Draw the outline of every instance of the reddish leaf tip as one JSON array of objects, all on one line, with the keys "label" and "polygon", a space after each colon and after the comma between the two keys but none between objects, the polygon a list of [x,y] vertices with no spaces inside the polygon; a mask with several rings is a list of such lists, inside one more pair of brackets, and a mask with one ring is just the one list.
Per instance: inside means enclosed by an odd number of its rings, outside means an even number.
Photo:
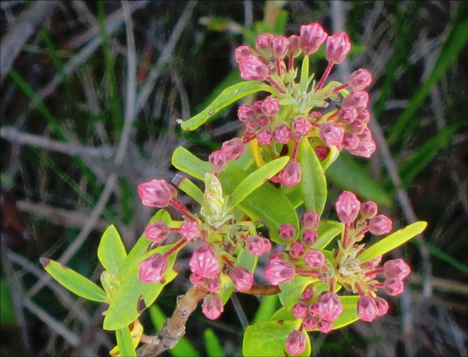
[{"label": "reddish leaf tip", "polygon": [[50,260],[50,259],[43,257],[42,256],[39,260],[41,264],[44,269],[47,268],[48,264],[49,266]]}]

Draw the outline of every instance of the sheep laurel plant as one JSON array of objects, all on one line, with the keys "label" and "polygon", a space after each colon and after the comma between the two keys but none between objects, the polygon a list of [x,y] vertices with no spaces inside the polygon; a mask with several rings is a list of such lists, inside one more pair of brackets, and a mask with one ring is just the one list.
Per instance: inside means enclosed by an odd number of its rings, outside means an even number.
[{"label": "sheep laurel plant", "polygon": [[[200,159],[183,147],[178,147],[172,155],[172,164],[179,170],[205,182],[203,192],[189,179],[178,176],[170,183],[158,178],[139,184],[138,191],[144,206],[160,207],[131,251],[127,253],[117,230],[111,225],[103,234],[97,254],[105,270],[101,276],[101,287],[75,272],[49,259],[41,258],[43,266],[60,283],[79,296],[109,305],[104,317],[103,329],[116,332],[118,346],[110,353],[115,356],[154,355],[175,345],[184,332],[185,322],[198,303],[202,302],[202,312],[208,319],[215,320],[223,313],[224,306],[234,292],[258,295],[278,295],[282,306],[267,322],[251,325],[246,329],[243,341],[243,355],[311,355],[310,332],[329,333],[359,320],[370,322],[388,312],[388,303],[381,295],[398,295],[404,291],[404,281],[412,269],[401,259],[383,261],[382,256],[422,232],[426,226],[426,222],[417,222],[392,233],[392,220],[378,212],[378,205],[373,201],[362,202],[350,191],[341,192],[334,206],[339,221],[324,219],[322,215],[327,199],[326,171],[343,149],[359,157],[369,158],[377,149],[367,124],[370,118],[368,109],[369,94],[365,90],[373,81],[368,69],[359,69],[351,74],[347,83],[326,80],[335,64],[341,63],[350,51],[351,45],[346,32],[329,36],[318,23],[301,26],[300,34],[287,37],[261,33],[256,40],[256,50],[244,45],[235,49],[235,56],[243,81],[226,89],[202,112],[186,121],[178,121],[184,131],[194,130],[231,103],[258,92],[269,94],[251,105],[240,105],[237,114],[243,125],[242,136],[223,142],[221,149],[211,153],[207,162]],[[179,274],[173,269],[179,253],[188,245],[194,246],[189,263],[192,287],[179,302],[175,312],[156,336],[145,336],[139,321],[142,303],[147,307],[154,303],[160,293]],[[328,65],[320,78],[309,72],[309,58],[325,42]],[[254,276],[259,256],[269,256],[269,261],[262,273],[268,285],[255,284]],[[200,210],[191,211],[178,200],[178,190],[185,192],[199,204]],[[383,237],[369,248],[360,243],[366,234]],[[170,205],[180,212],[182,220],[174,220],[164,208]],[[164,244],[171,231],[177,233],[179,240],[172,244]],[[260,224],[269,229],[266,237],[258,229]]]}]

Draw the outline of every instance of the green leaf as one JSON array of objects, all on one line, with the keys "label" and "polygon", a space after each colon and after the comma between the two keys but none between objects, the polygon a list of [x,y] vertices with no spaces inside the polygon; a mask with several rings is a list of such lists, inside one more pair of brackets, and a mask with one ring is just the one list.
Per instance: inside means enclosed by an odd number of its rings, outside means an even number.
[{"label": "green leaf", "polygon": [[344,230],[344,225],[339,222],[326,220],[322,220],[317,230],[318,236],[317,242],[312,246],[313,249],[317,249],[319,250],[323,249],[328,246],[329,243],[339,234]]},{"label": "green leaf", "polygon": [[164,275],[164,283],[145,283],[140,281],[139,276],[139,263],[157,252],[164,254],[174,247],[177,243],[173,243],[175,244],[163,246],[145,253],[142,257],[138,258],[127,270],[125,274],[119,279],[121,283],[116,289],[111,303],[105,315],[103,326],[104,330],[116,330],[128,325],[138,318],[144,308],[149,306],[156,300],[163,288],[175,278],[177,275],[173,268],[177,255],[176,251],[168,257],[168,265]]},{"label": "green leaf", "polygon": [[203,192],[202,192],[200,188],[187,178],[177,174],[171,182],[177,187],[184,192],[194,199],[198,204],[202,205],[204,198]]},{"label": "green leaf", "polygon": [[326,171],[330,165],[336,161],[340,154],[340,151],[336,148],[338,147],[334,146],[330,148],[330,151],[328,155],[321,163],[322,166],[324,171]]},{"label": "green leaf", "polygon": [[[293,330],[297,330],[301,324],[301,320],[297,320],[293,321],[272,321],[251,325],[247,328],[244,335],[242,352],[244,357],[257,356],[261,355],[265,357],[270,356],[287,356],[285,343],[289,335]],[[306,350],[297,356],[311,356],[311,346],[308,334],[306,332],[307,340]]]},{"label": "green leaf", "polygon": [[307,286],[312,283],[318,281],[318,277],[308,276],[296,275],[292,281],[285,283],[279,285],[281,291],[278,295],[282,305],[284,306],[286,310],[290,310],[299,299],[302,294]]},{"label": "green leaf", "polygon": [[98,257],[101,263],[106,270],[112,274],[117,275],[119,271],[120,266],[127,256],[125,248],[121,238],[117,230],[114,225],[110,225],[105,231],[102,236],[98,249]]},{"label": "green leaf", "polygon": [[343,311],[337,319],[333,321],[333,329],[338,329],[348,325],[358,320],[359,319],[357,311],[357,302],[360,296],[352,295],[347,296],[341,296],[339,297],[343,305]]},{"label": "green leaf", "polygon": [[398,247],[419,234],[427,227],[427,222],[419,221],[401,229],[393,233],[370,247],[361,254],[356,257],[362,263],[369,261],[394,249]]},{"label": "green leaf", "polygon": [[270,320],[277,308],[278,304],[278,299],[277,295],[264,296],[256,312],[252,321],[252,324],[255,324],[268,321]]},{"label": "green leaf", "polygon": [[304,55],[301,68],[300,85],[300,92],[302,93],[306,93],[309,82],[308,80],[309,76],[309,57]]},{"label": "green leaf", "polygon": [[2,279],[0,281],[0,326],[5,327],[12,327],[17,326],[15,312],[11,295],[9,290],[7,286]]},{"label": "green leaf", "polygon": [[100,302],[108,302],[106,294],[98,285],[71,269],[59,263],[47,258],[40,258],[40,261],[43,267],[56,281],[75,294],[88,300]]},{"label": "green leaf", "polygon": [[181,147],[177,147],[172,156],[171,162],[177,169],[182,171],[200,180],[204,180],[205,172],[212,172],[211,168],[208,162],[202,160],[197,157],[185,148]]},{"label": "green leaf", "polygon": [[325,176],[325,173],[315,152],[311,147],[307,139],[303,138],[300,143],[298,159],[302,170],[300,186],[303,195],[305,210],[311,210],[316,212],[320,216],[323,212],[327,197],[327,184]]},{"label": "green leaf", "polygon": [[128,326],[123,327],[123,328],[116,330],[116,337],[117,343],[119,348],[120,356],[131,357],[136,357],[136,352],[132,341],[131,334],[129,330]]},{"label": "green leaf", "polygon": [[272,321],[285,320],[292,320],[290,321],[296,320],[291,311],[292,310],[287,310],[287,309],[283,307],[274,313],[270,320]]},{"label": "green leaf", "polygon": [[225,353],[223,348],[219,339],[216,335],[213,330],[208,328],[204,330],[203,334],[203,338],[207,357],[224,357]]},{"label": "green leaf", "polygon": [[196,129],[207,121],[211,117],[222,109],[240,99],[248,95],[262,91],[272,92],[272,87],[261,82],[255,81],[244,81],[229,87],[222,91],[220,95],[203,111],[181,124],[182,130],[191,131]]},{"label": "green leaf", "polygon": [[235,207],[254,191],[275,175],[285,167],[289,160],[289,157],[282,157],[272,161],[267,164],[256,170],[241,181],[231,194],[231,198],[229,204],[233,207]]}]

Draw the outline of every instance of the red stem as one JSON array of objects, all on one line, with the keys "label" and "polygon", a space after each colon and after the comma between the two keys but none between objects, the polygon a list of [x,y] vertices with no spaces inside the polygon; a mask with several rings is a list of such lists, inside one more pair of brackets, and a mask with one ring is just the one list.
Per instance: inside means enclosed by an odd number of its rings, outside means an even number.
[{"label": "red stem", "polygon": [[275,58],[276,70],[278,76],[281,76],[281,59],[279,58]]},{"label": "red stem", "polygon": [[194,221],[196,220],[194,216],[186,206],[176,198],[174,198],[169,201],[169,202],[172,206],[178,210],[181,214]]},{"label": "red stem", "polygon": [[335,93],[342,89],[344,89],[348,87],[349,85],[348,83],[344,83],[346,84],[342,84],[341,86],[336,87],[333,91],[333,93]]},{"label": "red stem", "polygon": [[294,66],[294,57],[291,53],[289,56],[289,59],[288,70],[291,70]]},{"label": "red stem", "polygon": [[285,92],[274,79],[273,80],[269,74],[267,78],[266,78],[268,82],[274,86],[279,92],[284,94]]},{"label": "red stem", "polygon": [[329,61],[327,66],[315,90],[317,91],[321,89],[322,88],[325,81],[328,77],[334,64],[333,62]]},{"label": "red stem", "polygon": [[297,269],[295,270],[296,274],[302,275],[306,275],[317,276],[321,274],[321,272],[319,271],[311,270]]},{"label": "red stem", "polygon": [[186,238],[182,238],[178,243],[167,252],[164,255],[165,258],[167,258],[173,253],[178,250],[181,246],[187,243],[187,242]]}]

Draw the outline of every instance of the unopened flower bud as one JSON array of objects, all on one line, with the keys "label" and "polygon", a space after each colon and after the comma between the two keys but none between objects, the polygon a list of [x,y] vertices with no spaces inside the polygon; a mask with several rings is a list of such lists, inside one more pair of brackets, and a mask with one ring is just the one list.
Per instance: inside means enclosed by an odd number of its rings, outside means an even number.
[{"label": "unopened flower bud", "polygon": [[320,217],[316,212],[309,210],[304,213],[301,218],[301,228],[306,229],[310,229],[315,230],[319,227],[320,221]]},{"label": "unopened flower bud", "polygon": [[253,274],[243,267],[237,266],[232,269],[229,273],[229,275],[235,287],[238,291],[245,291],[250,289],[253,285],[254,279]]},{"label": "unopened flower bud", "polygon": [[254,109],[251,106],[243,104],[244,105],[240,105],[237,112],[238,117],[241,121],[245,122],[253,119],[255,115],[256,114]]},{"label": "unopened flower bud", "polygon": [[377,305],[375,301],[372,297],[368,296],[361,296],[358,300],[357,305],[357,309],[359,318],[363,321],[370,322],[374,320],[378,315],[379,311]]},{"label": "unopened flower bud", "polygon": [[204,298],[202,306],[202,311],[205,316],[209,319],[212,320],[216,320],[221,314],[224,310],[223,302],[221,297],[219,295],[213,294],[209,294],[204,297]]},{"label": "unopened flower bud", "polygon": [[173,198],[177,197],[177,193],[176,189],[165,180],[161,179],[154,179],[150,181],[143,183],[138,186],[138,192],[142,200],[142,204],[146,206],[155,207],[166,207],[170,202]]},{"label": "unopened flower bud", "polygon": [[268,67],[259,59],[257,57],[251,56],[252,57],[243,58],[239,63],[240,75],[242,79],[247,80],[253,80],[262,81],[266,79],[269,73]]},{"label": "unopened flower bud", "polygon": [[370,114],[368,110],[363,108],[362,108],[358,110],[358,115],[357,119],[362,121],[365,125],[366,124],[370,121]]},{"label": "unopened flower bud", "polygon": [[378,312],[377,316],[379,317],[384,315],[387,314],[389,307],[388,302],[384,299],[380,297],[376,297],[375,300],[378,310]]},{"label": "unopened flower bud", "polygon": [[393,277],[397,278],[401,280],[405,279],[411,272],[411,268],[406,263],[403,259],[397,259],[388,261],[383,265],[384,269],[384,273],[386,277]]},{"label": "unopened flower bud", "polygon": [[288,52],[289,48],[289,41],[286,37],[282,36],[275,36],[272,41],[272,53],[273,57],[277,58],[282,59],[285,57]]},{"label": "unopened flower bud", "polygon": [[314,245],[317,241],[318,237],[318,233],[314,230],[310,229],[303,231],[303,242],[308,245],[310,246]]},{"label": "unopened flower bud", "polygon": [[200,230],[198,224],[198,222],[190,220],[190,221],[185,220],[182,224],[181,228],[179,229],[179,233],[188,241],[192,241],[200,236]]},{"label": "unopened flower bud", "polygon": [[304,332],[300,331],[294,330],[289,335],[286,341],[286,348],[289,354],[293,356],[300,354],[305,351],[307,342],[307,338]]},{"label": "unopened flower bud", "polygon": [[335,124],[329,123],[325,123],[320,126],[320,136],[323,141],[324,141],[325,145],[329,147],[336,146],[340,145],[342,143],[344,136],[344,129],[340,126]]},{"label": "unopened flower bud", "polygon": [[278,259],[274,260],[270,260],[269,264],[265,267],[264,271],[264,275],[266,279],[273,285],[277,285],[292,281],[295,275],[295,269],[293,264],[289,262]]},{"label": "unopened flower bud", "polygon": [[318,327],[318,323],[317,318],[312,315],[308,315],[303,319],[302,323],[302,327],[306,330],[312,330]]},{"label": "unopened flower bud", "polygon": [[260,127],[258,123],[254,121],[246,121],[248,122],[244,122],[244,126],[245,132],[250,133],[256,133],[259,129],[260,131]]},{"label": "unopened flower bud", "polygon": [[321,312],[320,309],[321,309],[321,305],[319,302],[315,302],[311,304],[310,304],[308,308],[309,310],[309,314],[312,314],[310,315],[314,316],[320,317]]},{"label": "unopened flower bud", "polygon": [[267,33],[262,33],[257,37],[256,42],[256,49],[264,51],[271,55],[272,47],[272,41],[274,37],[274,35]]},{"label": "unopened flower bud", "polygon": [[243,155],[245,151],[245,147],[241,139],[239,138],[234,138],[230,140],[223,143],[222,146],[221,150],[224,154],[227,160],[236,160],[241,156]]},{"label": "unopened flower bud", "polygon": [[286,261],[288,260],[288,254],[283,251],[277,251],[273,253],[272,253],[270,257],[270,262],[275,260]]},{"label": "unopened flower bud", "polygon": [[271,250],[272,246],[270,240],[262,237],[256,236],[252,236],[247,239],[246,243],[246,247],[250,254],[257,255],[255,256],[260,256],[267,253]]},{"label": "unopened flower bud", "polygon": [[251,56],[256,57],[257,55],[254,50],[250,47],[245,45],[244,45],[237,47],[235,50],[235,59],[238,64],[242,59],[246,58],[251,57]]},{"label": "unopened flower bud", "polygon": [[283,223],[279,228],[279,235],[282,239],[287,240],[291,240],[295,237],[296,233],[296,231],[294,227],[289,223]]},{"label": "unopened flower bud", "polygon": [[296,119],[293,123],[293,127],[294,131],[303,136],[306,136],[310,131],[312,127],[312,125],[308,119],[304,117],[303,117]]},{"label": "unopened flower bud", "polygon": [[308,312],[308,306],[304,301],[300,301],[296,303],[291,310],[292,313],[296,319],[300,319],[306,317]]},{"label": "unopened flower bud", "polygon": [[341,32],[327,38],[326,51],[325,56],[327,60],[336,64],[341,63],[345,58],[349,52],[351,48],[351,44],[349,38],[347,34],[343,32]]},{"label": "unopened flower bud", "polygon": [[256,137],[260,145],[269,145],[271,142],[273,138],[273,134],[270,130],[264,129],[258,133]]},{"label": "unopened flower bud", "polygon": [[313,294],[314,294],[312,289],[308,287],[303,291],[303,292],[300,297],[301,300],[304,301],[308,301],[311,297],[312,299]]},{"label": "unopened flower bud", "polygon": [[319,48],[324,42],[327,38],[327,34],[321,25],[317,23],[312,23],[308,25],[302,25],[300,29],[300,44],[306,56],[316,52]]},{"label": "unopened flower bud", "polygon": [[343,306],[337,294],[333,292],[324,292],[319,296],[320,308],[320,314],[323,319],[329,321],[333,321],[337,319],[339,315],[343,312]]},{"label": "unopened flower bud", "polygon": [[372,139],[372,133],[369,128],[365,127],[361,133],[358,136],[362,142],[364,142],[368,141]]},{"label": "unopened flower bud", "polygon": [[300,257],[304,254],[305,250],[305,248],[303,244],[299,242],[293,242],[290,248],[289,255],[294,258],[298,258]]},{"label": "unopened flower bud", "polygon": [[380,215],[376,216],[369,221],[369,230],[372,234],[377,235],[383,235],[389,233],[392,229],[392,222],[389,218],[384,215]]},{"label": "unopened flower bud", "polygon": [[323,253],[319,250],[309,250],[306,254],[306,255],[304,259],[307,265],[313,269],[318,269],[322,268],[325,263],[325,257]]},{"label": "unopened flower bud", "polygon": [[343,107],[339,110],[338,115],[340,122],[347,124],[351,123],[357,118],[358,114],[357,109],[353,106],[346,106],[344,107]]},{"label": "unopened flower bud", "polygon": [[405,287],[403,281],[395,277],[389,277],[391,278],[387,278],[384,282],[384,288],[387,293],[392,296],[395,296],[400,294],[404,292]]},{"label": "unopened flower bud", "polygon": [[225,170],[227,166],[227,160],[226,155],[220,150],[219,150],[212,152],[209,156],[209,160],[208,160],[213,171],[217,173]]},{"label": "unopened flower bud", "polygon": [[204,282],[204,278],[198,275],[199,274],[192,273],[189,278],[191,283],[196,286],[202,285]]},{"label": "unopened flower bud", "polygon": [[377,204],[373,201],[367,201],[363,203],[362,203],[361,207],[360,212],[363,218],[369,219],[374,218],[378,211],[378,207]]},{"label": "unopened flower bud", "polygon": [[369,93],[363,90],[352,90],[343,100],[343,105],[348,106],[353,106],[357,108],[358,109],[363,109],[367,107],[369,100]]},{"label": "unopened flower bud", "polygon": [[364,130],[366,127],[366,125],[362,120],[356,119],[349,125],[349,129],[352,130],[350,131],[356,134],[361,134]]},{"label": "unopened flower bud", "polygon": [[299,56],[302,51],[302,49],[300,45],[300,37],[296,35],[292,35],[288,37],[289,43],[289,55],[293,57],[295,57]]},{"label": "unopened flower bud", "polygon": [[168,265],[168,261],[163,255],[159,253],[155,253],[155,254],[139,263],[139,278],[142,282],[147,283],[159,283],[163,280],[163,276],[166,269]]},{"label": "unopened flower bud", "polygon": [[288,163],[283,170],[279,173],[281,182],[284,186],[290,187],[294,186],[300,182],[301,180],[301,168],[300,164],[294,161],[289,161]]},{"label": "unopened flower bud", "polygon": [[215,255],[212,247],[205,243],[204,243],[196,249],[193,253],[189,263],[190,268],[192,272],[199,275],[204,278],[213,279],[219,274],[220,270],[220,265],[218,260]]},{"label": "unopened flower bud", "polygon": [[153,222],[148,225],[145,229],[144,234],[146,238],[154,242],[159,243],[160,243],[166,239],[170,232],[170,228],[168,227],[167,223],[163,222]]},{"label": "unopened flower bud", "polygon": [[268,128],[271,123],[271,118],[267,116],[263,115],[262,115],[258,117],[257,120],[258,125],[262,128]]},{"label": "unopened flower bud", "polygon": [[359,89],[359,90],[367,88],[372,82],[372,77],[371,73],[367,70],[362,68],[357,70],[350,75],[348,83],[354,89]]},{"label": "unopened flower bud", "polygon": [[360,141],[357,135],[353,133],[349,132],[344,133],[344,137],[342,143],[345,148],[349,150],[352,150],[357,148],[360,143]]},{"label": "unopened flower bud", "polygon": [[324,160],[327,156],[328,158],[329,152],[330,154],[330,150],[328,147],[324,146],[318,146],[313,148],[319,160]]},{"label": "unopened flower bud", "polygon": [[[361,263],[361,268],[366,270],[370,270],[373,269],[379,265],[382,259],[382,255],[380,255],[375,258],[362,264]],[[364,248],[363,251],[365,250]]]},{"label": "unopened flower bud", "polygon": [[211,293],[215,293],[220,289],[221,285],[221,281],[219,277],[218,276],[213,279],[205,279],[206,285],[208,289]]},{"label": "unopened flower bud", "polygon": [[269,96],[262,101],[264,102],[261,102],[261,110],[264,114],[268,116],[272,116],[278,114],[280,110],[280,107],[279,102],[276,98]]},{"label": "unopened flower bud", "polygon": [[358,145],[356,149],[350,150],[349,150],[351,154],[362,157],[367,158],[368,158],[375,152],[377,147],[376,146],[375,142],[372,138],[368,141],[363,141]]},{"label": "unopened flower bud", "polygon": [[355,194],[349,191],[345,191],[341,193],[335,205],[336,210],[339,220],[344,223],[349,223],[354,222],[358,215],[360,210],[361,203],[357,198]]},{"label": "unopened flower bud", "polygon": [[287,125],[280,125],[274,129],[274,139],[277,143],[286,144],[287,144],[290,139],[290,130]]},{"label": "unopened flower bud", "polygon": [[322,332],[323,333],[327,333],[331,332],[333,328],[333,324],[332,321],[326,320],[320,320],[317,327],[318,331]]}]

